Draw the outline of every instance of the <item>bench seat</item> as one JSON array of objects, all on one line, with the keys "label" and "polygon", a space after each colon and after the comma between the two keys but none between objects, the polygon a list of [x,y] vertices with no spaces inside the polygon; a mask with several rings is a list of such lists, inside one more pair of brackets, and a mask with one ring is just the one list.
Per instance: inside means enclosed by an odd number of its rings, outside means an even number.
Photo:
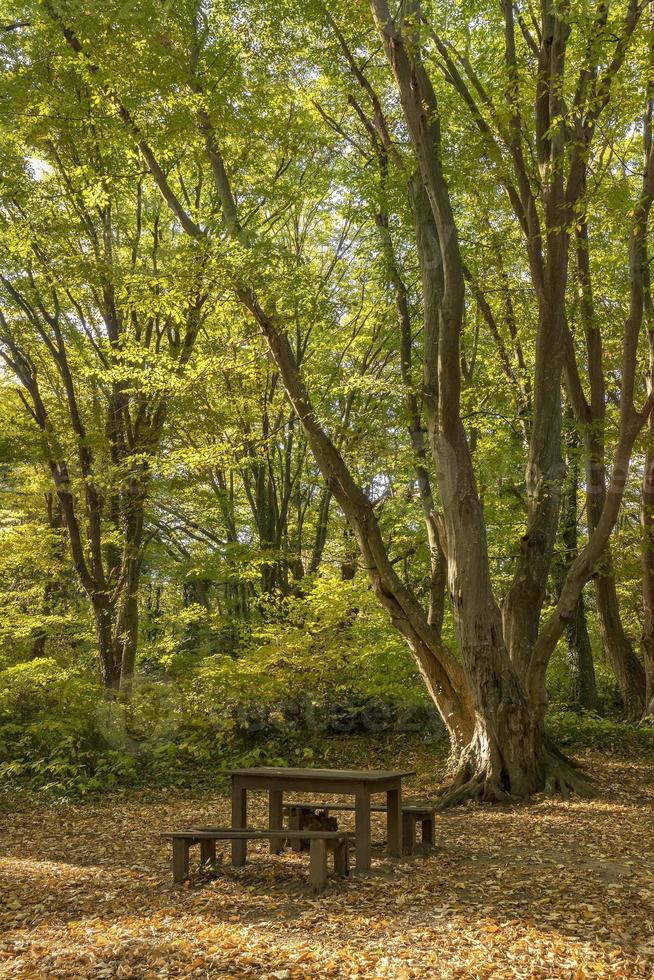
[{"label": "bench seat", "polygon": [[342,876],[349,875],[349,834],[343,831],[278,829],[258,830],[231,828],[209,828],[203,827],[165,833],[161,837],[172,841],[173,855],[172,866],[174,882],[181,883],[189,876],[189,847],[200,844],[201,862],[215,860],[216,852],[215,843],[220,840],[230,841],[239,840],[246,841],[255,840],[283,841],[288,840],[308,840],[310,848],[310,883],[315,894],[323,891],[327,883],[327,850],[333,850],[335,873]]}]

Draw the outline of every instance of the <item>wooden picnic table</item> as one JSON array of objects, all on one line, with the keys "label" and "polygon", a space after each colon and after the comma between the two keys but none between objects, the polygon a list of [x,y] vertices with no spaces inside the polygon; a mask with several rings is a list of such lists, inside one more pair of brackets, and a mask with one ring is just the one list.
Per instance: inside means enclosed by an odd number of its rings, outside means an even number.
[{"label": "wooden picnic table", "polygon": [[[347,795],[354,796],[356,870],[369,871],[371,860],[371,796],[382,793],[386,795],[387,829],[387,851],[389,856],[400,857],[402,853],[402,778],[416,774],[410,771],[313,769],[273,767],[230,769],[232,804],[232,825],[234,829],[247,827],[247,793],[251,790],[267,790],[269,795],[269,829],[281,829],[283,825],[283,797],[285,792]],[[232,845],[232,862],[238,866],[245,863],[247,840],[233,840]],[[279,852],[283,845],[283,840],[273,840],[270,845],[273,853]]]}]

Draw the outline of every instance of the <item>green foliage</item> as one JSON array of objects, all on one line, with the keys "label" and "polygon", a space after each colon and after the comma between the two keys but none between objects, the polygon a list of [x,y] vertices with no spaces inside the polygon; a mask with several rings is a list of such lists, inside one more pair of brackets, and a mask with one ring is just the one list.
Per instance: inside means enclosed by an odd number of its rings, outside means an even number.
[{"label": "green foliage", "polygon": [[440,736],[441,729],[427,709],[426,694],[406,648],[389,629],[364,580],[318,579],[303,597],[279,597],[268,600],[265,617],[238,658],[218,654],[194,660],[185,653],[157,658],[154,651],[146,651],[149,673],[137,676],[129,699],[109,698],[81,667],[61,666],[52,657],[19,663],[0,671],[0,773],[6,782],[51,790],[84,793],[132,783],[192,783],[199,780],[215,780],[218,769],[237,764],[280,764],[311,761],[325,735],[405,730]]},{"label": "green foliage", "polygon": [[594,712],[553,711],[548,714],[547,721],[548,731],[557,744],[565,750],[578,751],[584,749],[592,749],[611,754],[627,757],[636,757],[643,754],[654,755],[654,724],[651,719],[640,724],[630,724],[608,717],[602,717]]},{"label": "green foliage", "polygon": [[56,790],[70,790],[82,792],[107,788],[133,780],[135,771],[132,758],[112,749],[103,739],[97,725],[98,709],[103,695],[100,686],[77,669],[60,667],[53,659],[46,658],[17,664],[0,672],[0,776],[3,780]]}]

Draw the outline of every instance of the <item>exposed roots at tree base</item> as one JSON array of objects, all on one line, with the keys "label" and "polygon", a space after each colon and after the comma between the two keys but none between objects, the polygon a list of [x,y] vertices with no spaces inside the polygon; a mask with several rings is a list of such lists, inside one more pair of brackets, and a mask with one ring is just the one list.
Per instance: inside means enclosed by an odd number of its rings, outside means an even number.
[{"label": "exposed roots at tree base", "polygon": [[442,810],[466,802],[515,804],[527,801],[530,797],[540,794],[568,799],[572,794],[587,798],[593,797],[593,788],[589,777],[581,771],[579,764],[567,757],[554,746],[548,746],[540,760],[534,765],[533,771],[522,774],[518,785],[511,784],[505,772],[494,772],[491,766],[473,758],[465,757],[459,762],[452,780],[441,792],[437,808]]}]

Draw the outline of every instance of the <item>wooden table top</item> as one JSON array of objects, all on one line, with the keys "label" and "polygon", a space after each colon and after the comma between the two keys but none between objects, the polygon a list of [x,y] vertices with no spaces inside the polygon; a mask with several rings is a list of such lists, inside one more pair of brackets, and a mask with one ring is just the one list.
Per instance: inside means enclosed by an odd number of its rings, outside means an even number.
[{"label": "wooden table top", "polygon": [[273,779],[281,779],[285,777],[293,779],[321,780],[371,782],[383,781],[394,778],[401,778],[415,775],[414,771],[364,770],[342,770],[311,768],[272,767],[254,767],[250,768],[240,768],[228,770],[230,775],[269,777]]}]

